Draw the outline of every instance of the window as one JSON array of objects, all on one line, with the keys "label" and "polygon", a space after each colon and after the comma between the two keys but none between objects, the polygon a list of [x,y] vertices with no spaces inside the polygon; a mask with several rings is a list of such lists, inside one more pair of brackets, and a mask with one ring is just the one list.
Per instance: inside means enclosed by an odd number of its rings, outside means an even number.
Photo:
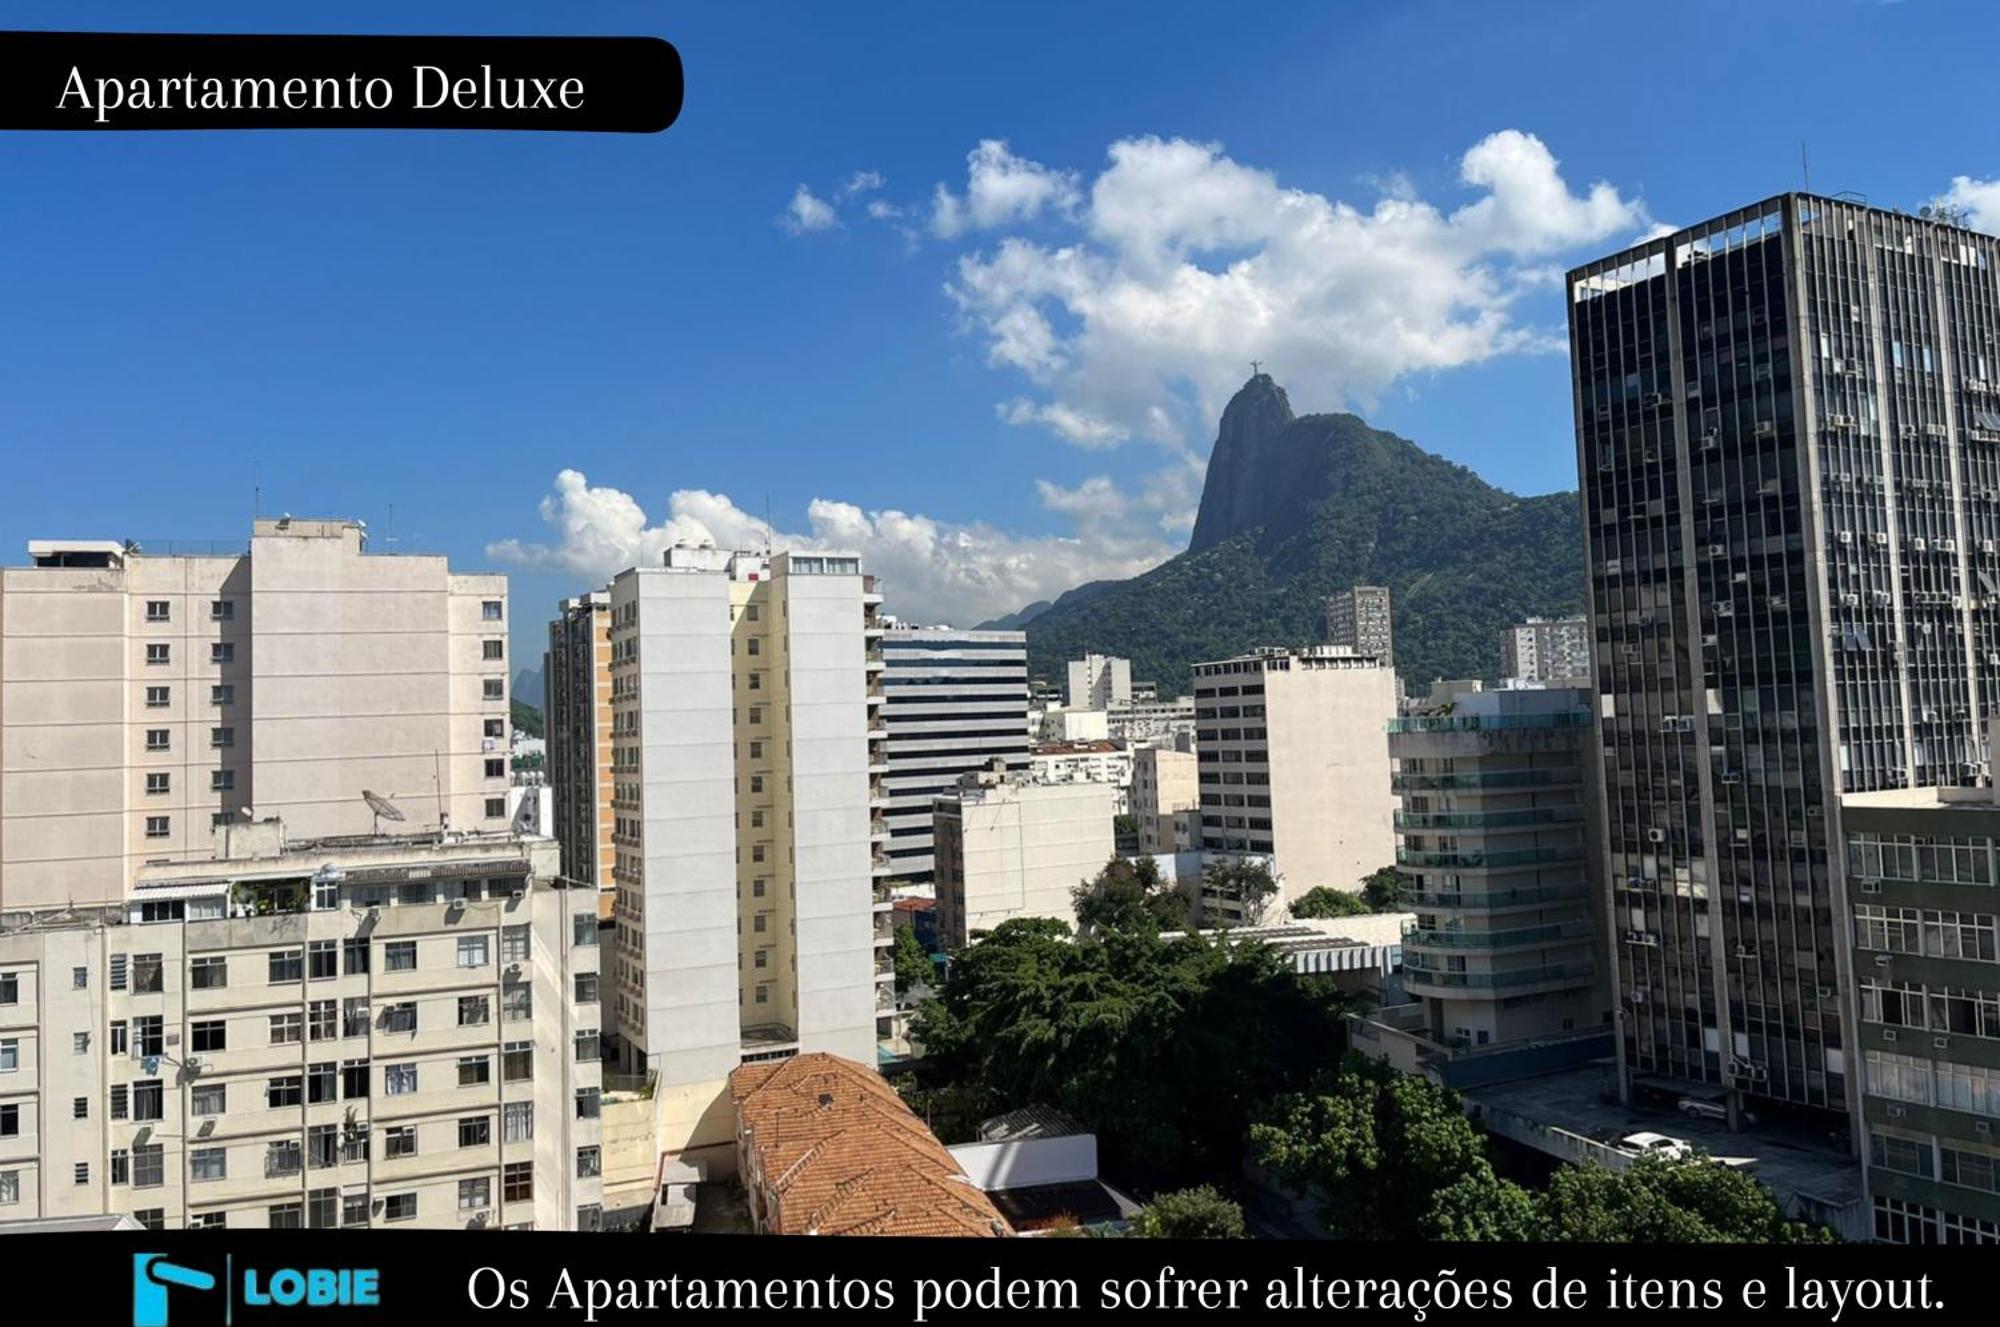
[{"label": "window", "polygon": [[163,839],[171,836],[171,822],[168,816],[161,815],[145,817],[145,836],[149,839]]},{"label": "window", "polygon": [[457,1021],[459,1027],[474,1027],[487,1025],[490,1020],[490,1006],[488,997],[483,995],[459,996],[457,1008]]},{"label": "window", "polygon": [[522,1202],[533,1201],[533,1162],[511,1162],[503,1166],[503,1186],[502,1193],[504,1202]]},{"label": "window", "polygon": [[599,998],[599,974],[586,972],[575,974],[573,981],[574,1001],[580,1004],[594,1004]]},{"label": "window", "polygon": [[336,1001],[329,999],[310,1002],[307,1008],[308,1037],[313,1043],[335,1039],[338,1035],[338,1005]]},{"label": "window", "polygon": [[303,956],[299,949],[284,950],[270,951],[268,955],[268,983],[273,984],[299,982],[303,975]]},{"label": "window", "polygon": [[523,1082],[533,1079],[533,1043],[526,1041],[505,1043],[502,1055],[502,1075],[505,1082]]},{"label": "window", "polygon": [[221,599],[211,601],[210,608],[210,616],[212,621],[232,621],[234,617],[234,600]]},{"label": "window", "polygon": [[169,644],[163,643],[148,643],[145,648],[145,660],[148,665],[164,665],[171,662],[171,648]]},{"label": "window", "polygon": [[13,1005],[19,1003],[19,973],[0,973],[0,1005]]},{"label": "window", "polygon": [[589,1204],[580,1206],[576,1210],[576,1229],[580,1232],[597,1232],[602,1230],[602,1208],[600,1204]]},{"label": "window", "polygon": [[[308,975],[311,980],[333,979],[338,976],[338,946],[335,940],[312,941],[308,947]],[[319,890],[322,882],[315,882],[313,887],[315,892],[314,901],[316,907],[319,903]]]},{"label": "window", "polygon": [[369,957],[370,949],[369,941],[365,938],[356,938],[343,941],[343,968],[348,976],[368,972],[370,967]]},{"label": "window", "polygon": [[504,680],[497,678],[486,678],[483,684],[483,699],[496,701],[505,699]]},{"label": "window", "polygon": [[218,726],[211,729],[211,747],[218,749],[226,749],[234,746],[234,732],[233,727],[225,726]]},{"label": "window", "polygon": [[131,1085],[131,1118],[138,1122],[155,1122],[163,1119],[164,1093],[163,1080],[151,1079],[136,1082]]},{"label": "window", "polygon": [[476,935],[457,937],[457,964],[460,969],[486,967],[490,961],[489,940],[487,936]]},{"label": "window", "polygon": [[267,1108],[297,1107],[303,1103],[303,1078],[298,1074],[268,1078],[266,1090]]},{"label": "window", "polygon": [[72,989],[77,990],[87,989],[88,983],[88,971],[86,967],[76,965],[72,970]]},{"label": "window", "polygon": [[211,705],[217,707],[228,706],[234,704],[234,684],[216,684],[211,686]]},{"label": "window", "polygon": [[269,1044],[274,1046],[300,1044],[303,1034],[303,1014],[297,1011],[288,1011],[269,1016]]},{"label": "window", "polygon": [[427,906],[433,901],[433,886],[429,881],[405,882],[397,887],[398,904],[405,906]]},{"label": "window", "polygon": [[488,661],[496,661],[504,659],[504,645],[501,639],[487,639],[482,641],[482,659]]},{"label": "window", "polygon": [[487,1146],[491,1141],[491,1117],[483,1116],[465,1117],[458,1120],[458,1146],[462,1148]]},{"label": "window", "polygon": [[272,1229],[304,1229],[303,1204],[298,1200],[270,1205],[268,1209],[268,1226]]},{"label": "window", "polygon": [[395,972],[414,971],[417,966],[416,941],[394,941],[384,943],[384,972]]},{"label": "window", "polygon": [[588,1064],[600,1058],[600,1039],[598,1030],[590,1029],[577,1032],[574,1037],[575,1058],[579,1063]]},{"label": "window", "polygon": [[190,1179],[196,1182],[207,1182],[227,1179],[227,1149],[222,1147],[192,1149],[189,1154]]},{"label": "window", "polygon": [[157,600],[147,600],[145,604],[145,620],[150,623],[156,623],[167,622],[171,620],[171,611],[169,601]]},{"label": "window", "polygon": [[501,621],[503,617],[503,601],[497,600],[484,600],[481,607],[483,621]]},{"label": "window", "polygon": [[18,1204],[20,1200],[20,1172],[16,1170],[0,1171],[0,1206]]},{"label": "window", "polygon": [[226,769],[211,770],[211,791],[220,792],[228,792],[234,790],[234,771]]},{"label": "window", "polygon": [[227,1025],[225,1019],[194,1021],[190,1026],[190,1046],[193,1051],[205,1053],[227,1050]]},{"label": "window", "polygon": [[12,1103],[0,1104],[0,1137],[17,1137],[20,1131],[20,1105]]},{"label": "window", "polygon": [[234,654],[234,644],[229,642],[212,642],[210,656],[212,664],[228,664],[233,662]]},{"label": "window", "polygon": [[80,1096],[73,1098],[72,1113],[72,1119],[87,1120],[89,1116],[89,1098]]},{"label": "window", "polygon": [[310,1104],[319,1104],[337,1100],[337,1065],[333,1062],[318,1062],[309,1065],[306,1073],[307,1099]]},{"label": "window", "polygon": [[0,1040],[0,1072],[16,1072],[19,1066],[19,1039]]},{"label": "window", "polygon": [[90,1033],[86,1031],[80,1031],[72,1034],[72,1042],[73,1054],[83,1055],[89,1053],[90,1047]]},{"label": "window", "polygon": [[369,1095],[369,1061],[365,1059],[343,1061],[341,1066],[342,1094],[345,1099],[366,1099]]},{"label": "window", "polygon": [[368,1035],[370,1016],[369,1006],[366,997],[346,997],[342,1004],[342,1037],[363,1037]]},{"label": "window", "polygon": [[412,1220],[417,1216],[417,1195],[412,1192],[387,1195],[384,1201],[384,1219],[389,1222]]},{"label": "window", "polygon": [[502,995],[503,1018],[506,1022],[522,1021],[532,1018],[532,989],[527,983],[510,983],[503,986]]},{"label": "window", "polygon": [[343,1193],[341,1219],[343,1227],[366,1227],[369,1221],[369,1199],[366,1190]]},{"label": "window", "polygon": [[385,1032],[400,1033],[414,1033],[417,1029],[417,1007],[415,1002],[398,1002],[385,1007],[383,1013],[382,1028]]},{"label": "window", "polygon": [[505,963],[522,962],[528,960],[530,953],[530,928],[526,925],[510,925],[502,928],[501,935],[501,961]]},{"label": "window", "polygon": [[592,947],[598,943],[599,925],[597,913],[586,913],[574,914],[572,919],[573,939],[573,947]]},{"label": "window", "polygon": [[164,1144],[159,1144],[135,1145],[131,1150],[131,1184],[136,1188],[155,1188],[164,1185]]},{"label": "window", "polygon": [[506,799],[502,797],[489,797],[484,800],[484,816],[488,819],[505,819],[507,815],[506,808]]},{"label": "window", "polygon": [[384,1095],[404,1095],[416,1093],[418,1083],[418,1066],[412,1063],[385,1065],[384,1074]]},{"label": "window", "polygon": [[128,1086],[123,1084],[113,1084],[110,1089],[110,1117],[115,1120],[123,1120],[129,1118],[130,1102],[130,1094]]},{"label": "window", "polygon": [[578,1149],[576,1174],[578,1178],[589,1178],[598,1177],[601,1173],[601,1149],[597,1146],[589,1146]]},{"label": "window", "polygon": [[145,749],[152,752],[163,752],[170,749],[170,730],[162,728],[146,729],[145,738]]},{"label": "window", "polygon": [[87,1186],[90,1182],[90,1166],[88,1162],[77,1162],[73,1168],[73,1184],[80,1186]]},{"label": "window", "polygon": [[392,1159],[416,1155],[418,1151],[416,1126],[390,1126],[385,1133],[384,1159]]},{"label": "window", "polygon": [[135,1209],[131,1215],[143,1228],[153,1231],[162,1231],[165,1227],[165,1212],[163,1208]]},{"label": "window", "polygon": [[171,690],[169,686],[148,686],[145,690],[145,704],[147,708],[167,708],[171,702]]},{"label": "window", "polygon": [[468,1178],[458,1181],[458,1208],[462,1211],[490,1207],[490,1188],[491,1182],[489,1177]]},{"label": "window", "polygon": [[136,1017],[131,1020],[134,1034],[133,1054],[138,1057],[157,1057],[164,1053],[163,1017],[158,1015]]},{"label": "window", "polygon": [[226,988],[227,982],[227,960],[225,956],[195,956],[190,963],[190,976],[192,988],[198,990]]},{"label": "window", "polygon": [[577,1119],[596,1119],[600,1117],[600,1107],[601,1093],[598,1087],[576,1089],[575,1095],[575,1113]]},{"label": "window", "polygon": [[[147,795],[158,795],[170,793],[171,788],[171,775],[163,771],[145,774],[145,791]],[[164,816],[159,819],[164,820]]]},{"label": "window", "polygon": [[484,1055],[461,1057],[457,1062],[457,1080],[460,1087],[481,1085],[491,1081],[491,1065],[490,1056]]},{"label": "window", "polygon": [[507,774],[505,758],[495,757],[484,760],[484,774],[486,778],[491,779],[505,778]]},{"label": "window", "polygon": [[307,1224],[309,1228],[328,1229],[336,1227],[340,1219],[340,1190],[334,1186],[312,1190],[307,1196]]},{"label": "window", "polygon": [[505,736],[505,721],[498,719],[488,719],[483,721],[483,736],[488,739],[499,739]]},{"label": "window", "polygon": [[205,1118],[223,1115],[226,1111],[226,1083],[209,1083],[194,1086],[190,1092],[191,1112],[194,1116]]},{"label": "window", "polygon": [[532,1140],[533,1135],[533,1101],[506,1102],[503,1107],[503,1140],[510,1143]]}]

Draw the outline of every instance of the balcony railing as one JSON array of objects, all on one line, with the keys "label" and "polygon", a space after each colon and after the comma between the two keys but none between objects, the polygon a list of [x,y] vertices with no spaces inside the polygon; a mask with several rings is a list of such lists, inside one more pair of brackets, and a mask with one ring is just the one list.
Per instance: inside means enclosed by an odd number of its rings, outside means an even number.
[{"label": "balcony railing", "polygon": [[1589,921],[1581,919],[1576,921],[1494,931],[1476,931],[1451,928],[1432,928],[1410,927],[1402,933],[1405,947],[1457,949],[1494,949],[1583,940],[1590,937],[1593,931]]},{"label": "balcony railing", "polygon": [[1582,807],[1575,805],[1477,811],[1397,811],[1394,818],[1397,829],[1457,829],[1500,828],[1576,822],[1582,820]]},{"label": "balcony railing", "polygon": [[1587,895],[1587,886],[1581,882],[1569,884],[1494,891],[1458,891],[1450,892],[1406,891],[1400,895],[1400,901],[1408,907],[1480,910],[1532,905],[1585,899]]},{"label": "balcony railing", "polygon": [[1591,716],[1588,710],[1578,709],[1536,714],[1488,715],[1464,714],[1398,717],[1389,721],[1388,732],[1392,734],[1577,728],[1591,725]]},{"label": "balcony railing", "polygon": [[1581,860],[1583,856],[1583,846],[1579,844],[1497,851],[1470,850],[1458,851],[1421,851],[1398,847],[1396,859],[1398,864],[1433,868],[1490,869]]},{"label": "balcony railing", "polygon": [[1582,775],[1580,768],[1558,768],[1514,770],[1477,770],[1430,774],[1405,772],[1392,775],[1392,791],[1445,791],[1461,789],[1495,789],[1572,785],[1581,783]]},{"label": "balcony railing", "polygon": [[1462,972],[1423,967],[1409,963],[1406,958],[1404,973],[1406,985],[1438,988],[1484,990],[1513,988],[1557,982],[1584,982],[1594,978],[1594,965],[1587,962],[1543,965],[1495,972]]}]

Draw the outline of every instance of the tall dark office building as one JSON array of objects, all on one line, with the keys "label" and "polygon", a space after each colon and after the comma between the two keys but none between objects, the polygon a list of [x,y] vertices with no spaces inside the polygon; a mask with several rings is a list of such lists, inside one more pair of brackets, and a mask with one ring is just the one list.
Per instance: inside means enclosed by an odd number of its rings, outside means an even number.
[{"label": "tall dark office building", "polygon": [[1605,780],[1603,825],[1625,1082],[1741,1103],[1744,1096],[1833,1112],[1852,1111],[1862,1091],[1848,883],[1839,805],[1841,794],[1976,783],[1985,771],[1984,731],[2000,685],[2000,292],[1995,238],[1842,199],[1790,194],[1753,205],[1579,268],[1568,276],[1578,453]]}]

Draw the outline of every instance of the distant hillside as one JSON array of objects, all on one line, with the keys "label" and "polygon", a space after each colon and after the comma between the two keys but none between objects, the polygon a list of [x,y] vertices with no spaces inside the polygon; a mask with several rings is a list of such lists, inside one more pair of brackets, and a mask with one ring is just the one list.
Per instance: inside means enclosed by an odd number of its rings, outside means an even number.
[{"label": "distant hillside", "polygon": [[1488,484],[1471,471],[1346,413],[1294,417],[1285,393],[1268,375],[1258,374],[1237,393],[1223,414],[1189,551],[1132,580],[1083,586],[1027,619],[1031,671],[1053,676],[1065,660],[1093,651],[1130,657],[1134,677],[1157,681],[1165,693],[1185,690],[1191,664],[1263,645],[1305,644],[1323,639],[1325,598],[1356,583],[1388,585],[1392,593],[1397,667],[1411,687],[1441,676],[1495,676],[1499,667],[1499,631],[1528,616],[1580,612],[1584,583],[1576,495],[1570,492],[1523,498]]},{"label": "distant hillside", "polygon": [[544,702],[544,680],[542,670],[534,668],[521,668],[515,673],[512,680],[512,695],[516,698],[536,707],[540,707]]}]

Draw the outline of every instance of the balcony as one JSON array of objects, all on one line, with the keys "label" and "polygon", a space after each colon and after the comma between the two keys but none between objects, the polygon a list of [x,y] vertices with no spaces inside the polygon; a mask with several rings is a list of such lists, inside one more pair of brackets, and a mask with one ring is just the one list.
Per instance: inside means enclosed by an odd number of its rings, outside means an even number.
[{"label": "balcony", "polygon": [[1583,860],[1584,852],[1581,844],[1496,851],[1470,850],[1438,851],[1419,851],[1398,847],[1396,858],[1397,864],[1429,868],[1491,870]]},{"label": "balcony", "polygon": [[1403,932],[1403,943],[1406,949],[1415,948],[1470,949],[1491,950],[1583,941],[1590,938],[1593,928],[1587,918],[1575,921],[1493,931],[1477,931],[1452,928],[1430,928],[1410,927]]},{"label": "balcony", "polygon": [[1570,767],[1541,769],[1473,771],[1435,774],[1399,773],[1392,776],[1392,791],[1437,791],[1528,788],[1578,785],[1582,779],[1581,769]]},{"label": "balcony", "polygon": [[1472,714],[1398,717],[1389,721],[1388,731],[1391,735],[1411,733],[1436,733],[1578,728],[1591,726],[1592,718],[1588,710],[1578,709],[1550,713],[1483,716]]},{"label": "balcony", "polygon": [[1579,804],[1482,811],[1431,811],[1427,812],[1397,811],[1394,818],[1395,827],[1400,830],[1459,829],[1489,829],[1579,822],[1582,818],[1582,808]]},{"label": "balcony", "polygon": [[1404,971],[1405,986],[1412,995],[1433,991],[1449,993],[1468,991],[1518,991],[1530,987],[1564,988],[1586,985],[1595,978],[1594,965],[1588,962],[1549,964],[1491,972],[1465,972],[1423,967],[1411,964],[1406,956]]},{"label": "balcony", "polygon": [[1587,898],[1588,887],[1581,881],[1573,883],[1510,890],[1441,892],[1407,891],[1400,896],[1403,906],[1415,908],[1488,911],[1541,905],[1558,902],[1581,901]]},{"label": "balcony", "polygon": [[884,598],[880,588],[878,578],[871,575],[863,575],[862,580],[862,600],[864,605],[871,606],[881,605]]},{"label": "balcony", "polygon": [[884,876],[894,871],[894,862],[885,853],[877,852],[871,854],[871,874],[877,876]]}]

